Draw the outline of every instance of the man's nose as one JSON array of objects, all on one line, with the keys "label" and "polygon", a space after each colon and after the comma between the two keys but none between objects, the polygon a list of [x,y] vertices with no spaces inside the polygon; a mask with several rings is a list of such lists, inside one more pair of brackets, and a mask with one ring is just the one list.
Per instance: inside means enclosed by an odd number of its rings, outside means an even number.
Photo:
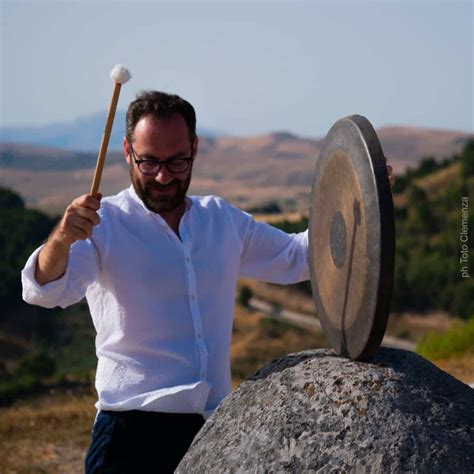
[{"label": "man's nose", "polygon": [[155,177],[155,181],[159,182],[160,184],[165,185],[169,184],[173,179],[173,177],[169,172],[166,167],[167,166],[161,166],[160,170]]}]

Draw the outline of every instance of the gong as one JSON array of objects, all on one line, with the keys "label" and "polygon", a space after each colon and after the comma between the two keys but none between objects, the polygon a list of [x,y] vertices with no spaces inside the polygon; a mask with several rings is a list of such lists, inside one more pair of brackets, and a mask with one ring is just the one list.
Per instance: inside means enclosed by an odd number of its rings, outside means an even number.
[{"label": "gong", "polygon": [[316,163],[315,175],[312,188],[309,224],[309,254],[312,291],[320,321],[328,341],[338,354],[354,360],[367,360],[374,356],[383,338],[387,323],[392,293],[394,268],[395,240],[393,205],[385,158],[375,131],[367,119],[359,115],[353,115],[336,121],[326,136]]}]

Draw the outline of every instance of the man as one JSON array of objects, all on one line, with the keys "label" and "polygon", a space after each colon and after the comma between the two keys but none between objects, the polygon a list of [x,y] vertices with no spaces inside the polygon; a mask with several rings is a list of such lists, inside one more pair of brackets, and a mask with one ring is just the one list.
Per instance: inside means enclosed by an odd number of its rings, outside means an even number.
[{"label": "man", "polygon": [[309,278],[307,259],[307,232],[289,235],[263,223],[257,223],[250,216],[216,197],[187,197],[187,193],[199,145],[194,108],[180,97],[159,92],[143,92],[131,103],[127,112],[124,154],[129,165],[132,185],[115,196],[102,199],[85,194],[72,202],[45,244],[33,253],[22,272],[24,301],[47,307],[66,307],[86,297],[97,333],[96,344],[98,363],[96,379],[98,415],[93,430],[93,440],[86,459],[86,472],[173,472],[206,419],[231,390],[229,351],[237,280],[240,275],[277,283],[295,283]]}]

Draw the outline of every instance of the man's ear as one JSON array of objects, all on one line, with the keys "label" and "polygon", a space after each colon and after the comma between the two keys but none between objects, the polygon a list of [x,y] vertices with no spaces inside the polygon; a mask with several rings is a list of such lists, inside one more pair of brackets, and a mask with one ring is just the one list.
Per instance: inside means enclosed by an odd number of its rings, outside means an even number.
[{"label": "man's ear", "polygon": [[124,136],[123,141],[123,146],[124,156],[128,164],[131,165],[131,162],[130,151],[127,139]]}]

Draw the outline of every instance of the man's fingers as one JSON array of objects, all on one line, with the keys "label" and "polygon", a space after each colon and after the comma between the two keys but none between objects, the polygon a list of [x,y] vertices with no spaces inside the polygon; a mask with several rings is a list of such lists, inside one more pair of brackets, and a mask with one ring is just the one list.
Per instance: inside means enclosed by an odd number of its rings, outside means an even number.
[{"label": "man's fingers", "polygon": [[71,233],[75,240],[85,240],[91,236],[85,229],[79,227],[73,226],[71,228]]},{"label": "man's fingers", "polygon": [[[390,186],[393,186],[395,182],[395,177],[393,174],[393,168],[392,166],[387,164],[386,167],[389,180]],[[387,162],[387,158],[385,157],[386,162]]]},{"label": "man's fingers", "polygon": [[78,219],[83,219],[87,221],[92,225],[96,225],[100,222],[100,218],[96,211],[91,209],[79,206],[72,205],[68,207],[65,214],[64,219],[66,226],[70,223],[74,223]]},{"label": "man's fingers", "polygon": [[73,243],[77,240],[83,240],[92,236],[93,227],[101,222],[97,210],[99,201],[91,196],[85,195],[73,201],[66,211],[57,229],[57,235],[60,240],[69,244]]},{"label": "man's fingers", "polygon": [[88,208],[94,210],[98,210],[100,207],[100,198],[97,198],[91,195],[82,195],[73,201],[73,205],[74,204],[81,207]]},{"label": "man's fingers", "polygon": [[88,219],[78,215],[74,215],[65,220],[65,228],[66,232],[70,233],[73,237],[78,238],[86,238],[92,235],[93,226],[92,222]]},{"label": "man's fingers", "polygon": [[91,236],[92,235],[93,225],[91,221],[89,219],[78,216],[74,221],[74,225],[78,228],[82,229],[87,235],[87,236]]},{"label": "man's fingers", "polygon": [[100,218],[96,211],[89,208],[82,207],[78,207],[77,210],[77,215],[91,222],[92,225],[96,225],[100,223]]}]

